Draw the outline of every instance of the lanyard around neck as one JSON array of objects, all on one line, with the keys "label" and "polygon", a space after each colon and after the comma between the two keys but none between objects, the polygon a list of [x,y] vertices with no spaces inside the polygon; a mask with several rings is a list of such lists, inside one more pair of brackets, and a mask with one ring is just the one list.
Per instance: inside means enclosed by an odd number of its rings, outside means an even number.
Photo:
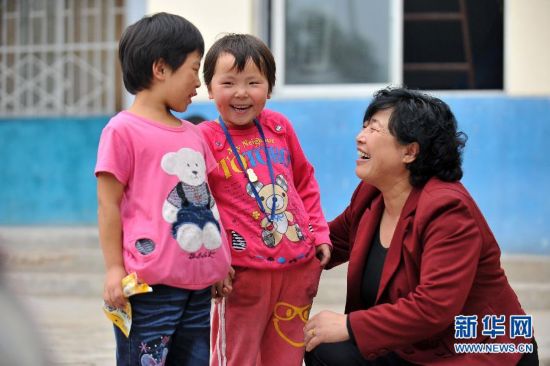
[{"label": "lanyard around neck", "polygon": [[257,202],[260,209],[266,216],[270,222],[273,222],[275,218],[275,207],[277,201],[275,191],[275,181],[273,168],[268,150],[265,136],[262,128],[258,120],[254,118],[254,124],[258,130],[258,131],[263,142],[267,165],[271,181],[273,194],[272,195],[272,199],[271,214],[268,216],[267,212],[265,211],[263,201],[262,201],[251,177],[254,173],[251,168],[245,169],[243,162],[230,134],[226,125],[221,116],[219,116],[219,122],[222,129],[236,159],[249,184],[251,190]]}]

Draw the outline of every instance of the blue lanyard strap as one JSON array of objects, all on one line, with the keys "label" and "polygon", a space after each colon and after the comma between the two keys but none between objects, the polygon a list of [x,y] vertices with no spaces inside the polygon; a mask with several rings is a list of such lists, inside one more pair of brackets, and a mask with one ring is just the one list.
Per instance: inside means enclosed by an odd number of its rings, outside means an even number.
[{"label": "blue lanyard strap", "polygon": [[257,202],[260,209],[270,222],[273,222],[275,218],[275,208],[277,199],[275,193],[275,183],[273,168],[270,157],[268,152],[266,139],[262,128],[258,120],[254,118],[254,123],[258,131],[263,142],[266,159],[272,186],[273,196],[271,211],[269,217],[264,208],[263,202],[259,196],[255,186],[247,173],[238,151],[235,145],[226,125],[221,116],[219,116],[219,121],[226,138],[239,165],[249,184],[251,190]]}]

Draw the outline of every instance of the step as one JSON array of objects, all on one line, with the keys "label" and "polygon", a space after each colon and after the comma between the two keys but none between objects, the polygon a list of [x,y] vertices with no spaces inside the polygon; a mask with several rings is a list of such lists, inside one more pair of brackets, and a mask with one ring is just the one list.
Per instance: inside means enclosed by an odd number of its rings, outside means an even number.
[{"label": "step", "polygon": [[[550,257],[530,256],[516,256],[508,255],[503,258],[502,264],[512,287],[515,291],[522,305],[526,311],[539,310],[550,310],[550,274],[548,274],[548,268],[550,268]],[[346,294],[346,285],[347,265],[345,264],[323,272],[316,301],[328,305],[335,305],[344,301]]]},{"label": "step", "polygon": [[86,226],[84,227],[0,227],[0,252],[5,270],[3,276],[6,282],[15,292],[29,295],[64,296],[90,296],[101,299],[104,277],[104,270],[103,259],[99,243],[97,226]]},{"label": "step", "polygon": [[509,280],[513,282],[529,283],[533,282],[550,283],[550,256],[540,255],[510,254],[503,254],[501,258],[501,263]]},{"label": "step", "polygon": [[0,226],[0,247],[4,247],[29,248],[56,247],[62,246],[65,247],[87,247],[91,248],[98,247],[98,231],[97,226],[89,226]]},{"label": "step", "polygon": [[[0,250],[3,254],[5,266],[9,274],[10,281],[23,291],[33,294],[45,294],[49,292],[57,294],[68,294],[75,293],[82,295],[102,293],[104,266],[98,238],[97,226],[85,226],[83,227],[0,227]],[[516,290],[520,301],[526,310],[550,309],[550,256],[518,255],[504,254],[502,258],[502,263],[512,287]],[[342,304],[345,300],[347,264],[323,272],[317,301],[328,304]]]},{"label": "step", "polygon": [[104,276],[104,272],[90,273],[71,273],[49,272],[32,272],[8,271],[3,274],[5,283],[16,293],[20,294],[42,296],[66,296],[91,297],[101,299],[103,290]]}]

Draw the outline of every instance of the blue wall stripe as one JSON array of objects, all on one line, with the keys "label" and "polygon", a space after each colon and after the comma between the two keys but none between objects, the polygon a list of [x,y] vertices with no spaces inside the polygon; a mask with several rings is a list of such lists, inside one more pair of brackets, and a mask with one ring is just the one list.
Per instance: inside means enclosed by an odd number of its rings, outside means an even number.
[{"label": "blue wall stripe", "polygon": [[[550,132],[550,97],[509,97],[504,95],[472,96],[449,95],[441,97],[450,104],[462,129],[469,137],[464,156],[464,183],[485,215],[501,246],[505,252],[550,254],[550,163],[546,154]],[[93,173],[99,136],[109,117],[72,118],[0,119],[0,225],[53,224],[96,224],[96,185]],[[328,219],[334,218],[346,206],[358,180],[354,173],[356,153],[354,139],[360,128],[368,99],[305,100],[271,100],[267,106],[286,114],[294,124],[306,154],[314,165],[321,189],[323,208]],[[201,114],[210,120],[218,116],[211,102],[193,103],[183,117],[193,114]]]}]

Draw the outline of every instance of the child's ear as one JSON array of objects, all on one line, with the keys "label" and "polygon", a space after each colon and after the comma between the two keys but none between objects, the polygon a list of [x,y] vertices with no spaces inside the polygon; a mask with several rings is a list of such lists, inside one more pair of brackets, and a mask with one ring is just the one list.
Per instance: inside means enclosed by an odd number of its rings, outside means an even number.
[{"label": "child's ear", "polygon": [[209,87],[211,86],[207,86],[208,93],[209,99],[214,99],[211,88]]},{"label": "child's ear", "polygon": [[271,92],[268,92],[267,97],[267,99],[270,99],[271,97]]},{"label": "child's ear", "polygon": [[152,72],[153,78],[159,79],[160,80],[164,80],[166,75],[167,67],[163,59],[158,59],[160,60],[155,61],[152,66]]}]

